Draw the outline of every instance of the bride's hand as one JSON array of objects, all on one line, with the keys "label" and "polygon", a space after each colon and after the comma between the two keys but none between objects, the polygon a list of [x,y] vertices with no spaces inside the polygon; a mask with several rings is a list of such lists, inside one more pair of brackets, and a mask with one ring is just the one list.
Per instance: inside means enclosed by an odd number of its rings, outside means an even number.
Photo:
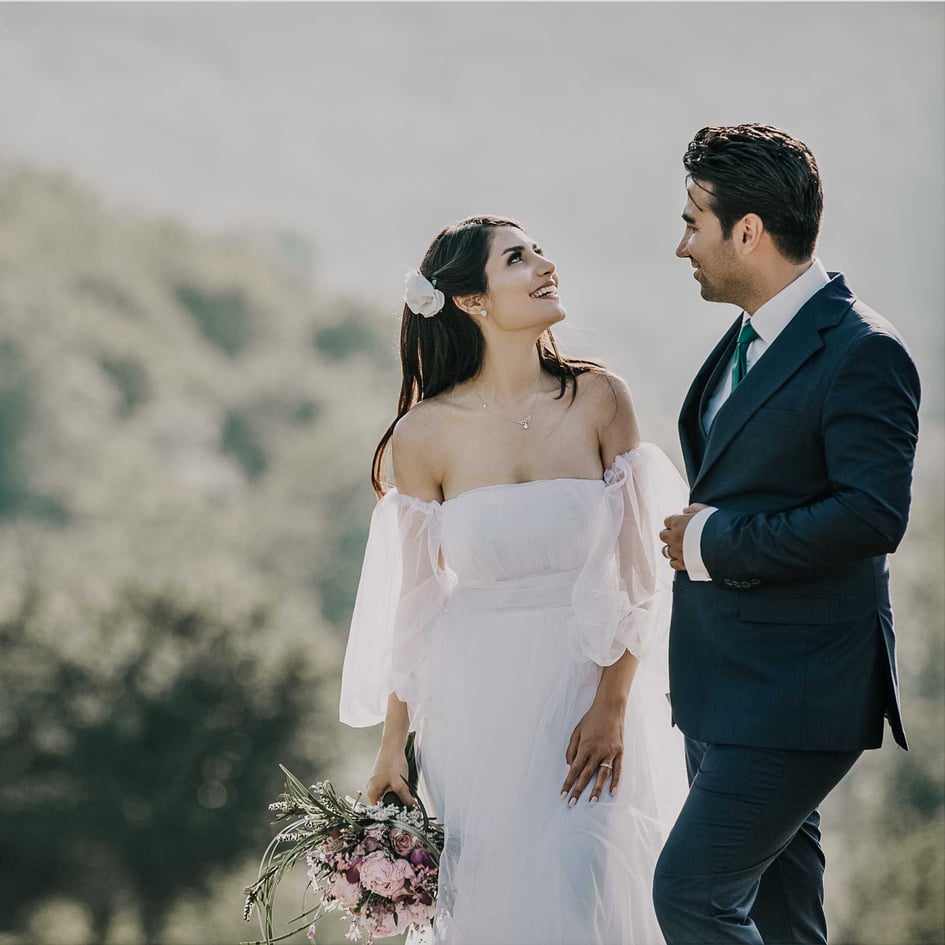
[{"label": "bride's hand", "polygon": [[396,753],[387,753],[382,750],[378,755],[365,790],[365,795],[370,805],[376,804],[389,792],[394,792],[407,807],[416,805],[416,800],[411,794],[408,787],[408,765],[403,749]]},{"label": "bride's hand", "polygon": [[569,770],[562,788],[561,797],[570,794],[569,807],[575,805],[588,785],[593,784],[590,796],[590,803],[596,803],[610,780],[610,793],[615,794],[620,779],[623,750],[624,705],[605,706],[594,703],[576,727],[568,744],[566,755]]}]

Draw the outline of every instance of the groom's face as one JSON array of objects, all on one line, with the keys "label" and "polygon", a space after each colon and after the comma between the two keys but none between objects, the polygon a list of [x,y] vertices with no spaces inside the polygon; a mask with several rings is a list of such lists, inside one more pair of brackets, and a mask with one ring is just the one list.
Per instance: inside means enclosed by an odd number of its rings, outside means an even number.
[{"label": "groom's face", "polygon": [[700,284],[702,297],[708,301],[734,302],[744,278],[739,266],[739,258],[730,235],[728,239],[723,236],[721,224],[712,209],[712,193],[705,187],[690,178],[687,189],[687,199],[682,213],[685,229],[681,240],[675,251],[677,256],[689,260],[694,268],[694,277]]}]

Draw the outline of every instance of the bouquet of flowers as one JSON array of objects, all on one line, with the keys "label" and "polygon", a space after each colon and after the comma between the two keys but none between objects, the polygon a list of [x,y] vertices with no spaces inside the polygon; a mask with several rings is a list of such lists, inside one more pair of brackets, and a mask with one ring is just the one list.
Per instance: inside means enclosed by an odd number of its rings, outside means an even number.
[{"label": "bouquet of flowers", "polygon": [[[428,937],[435,909],[439,859],[443,844],[443,827],[428,816],[422,804],[406,809],[392,792],[376,805],[364,805],[358,798],[339,798],[330,782],[319,782],[307,788],[290,772],[281,766],[286,778],[286,792],[268,808],[277,813],[277,823],[285,822],[264,853],[256,882],[247,888],[243,916],[248,921],[256,910],[263,938],[251,945],[268,945],[290,937],[308,926],[308,937],[314,941],[315,922],[324,914],[340,909],[352,921],[346,937],[351,941],[390,937],[412,929]],[[311,887],[322,895],[319,903],[295,918],[299,924],[285,934],[273,938],[272,917],[275,890],[282,876],[302,860],[307,864]],[[412,742],[408,742],[411,793],[416,797]]]}]

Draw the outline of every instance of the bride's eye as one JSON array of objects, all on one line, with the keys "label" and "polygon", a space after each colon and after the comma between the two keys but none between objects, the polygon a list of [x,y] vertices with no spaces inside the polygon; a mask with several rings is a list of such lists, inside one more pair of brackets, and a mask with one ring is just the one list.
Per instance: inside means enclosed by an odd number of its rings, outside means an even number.
[{"label": "bride's eye", "polygon": [[508,257],[508,263],[511,265],[513,261],[521,261],[523,257],[521,251],[515,251],[510,253]]}]

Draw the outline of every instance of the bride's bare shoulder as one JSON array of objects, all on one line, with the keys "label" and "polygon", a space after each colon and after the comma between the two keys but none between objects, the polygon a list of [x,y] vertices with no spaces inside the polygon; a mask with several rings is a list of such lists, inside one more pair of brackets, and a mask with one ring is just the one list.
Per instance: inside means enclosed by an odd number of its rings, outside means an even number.
[{"label": "bride's bare shoulder", "polygon": [[413,406],[397,423],[392,436],[392,458],[395,478],[399,491],[430,501],[441,500],[443,433],[445,426],[444,405],[434,399],[422,401]]},{"label": "bride's bare shoulder", "polygon": [[640,436],[631,393],[627,383],[622,377],[604,369],[580,375],[578,387],[579,398],[584,387],[586,409],[597,430],[602,455],[606,465],[612,463],[615,456],[639,445]]},{"label": "bride's bare shoulder", "polygon": [[632,399],[628,385],[622,377],[604,368],[600,368],[581,374],[578,379],[578,399],[582,399],[588,411],[594,414],[600,428],[609,425],[622,410],[629,408],[632,413]]},{"label": "bride's bare shoulder", "polygon": [[428,450],[443,433],[449,408],[447,402],[438,398],[431,398],[417,403],[398,421],[393,434],[395,445],[408,449],[419,449]]}]

